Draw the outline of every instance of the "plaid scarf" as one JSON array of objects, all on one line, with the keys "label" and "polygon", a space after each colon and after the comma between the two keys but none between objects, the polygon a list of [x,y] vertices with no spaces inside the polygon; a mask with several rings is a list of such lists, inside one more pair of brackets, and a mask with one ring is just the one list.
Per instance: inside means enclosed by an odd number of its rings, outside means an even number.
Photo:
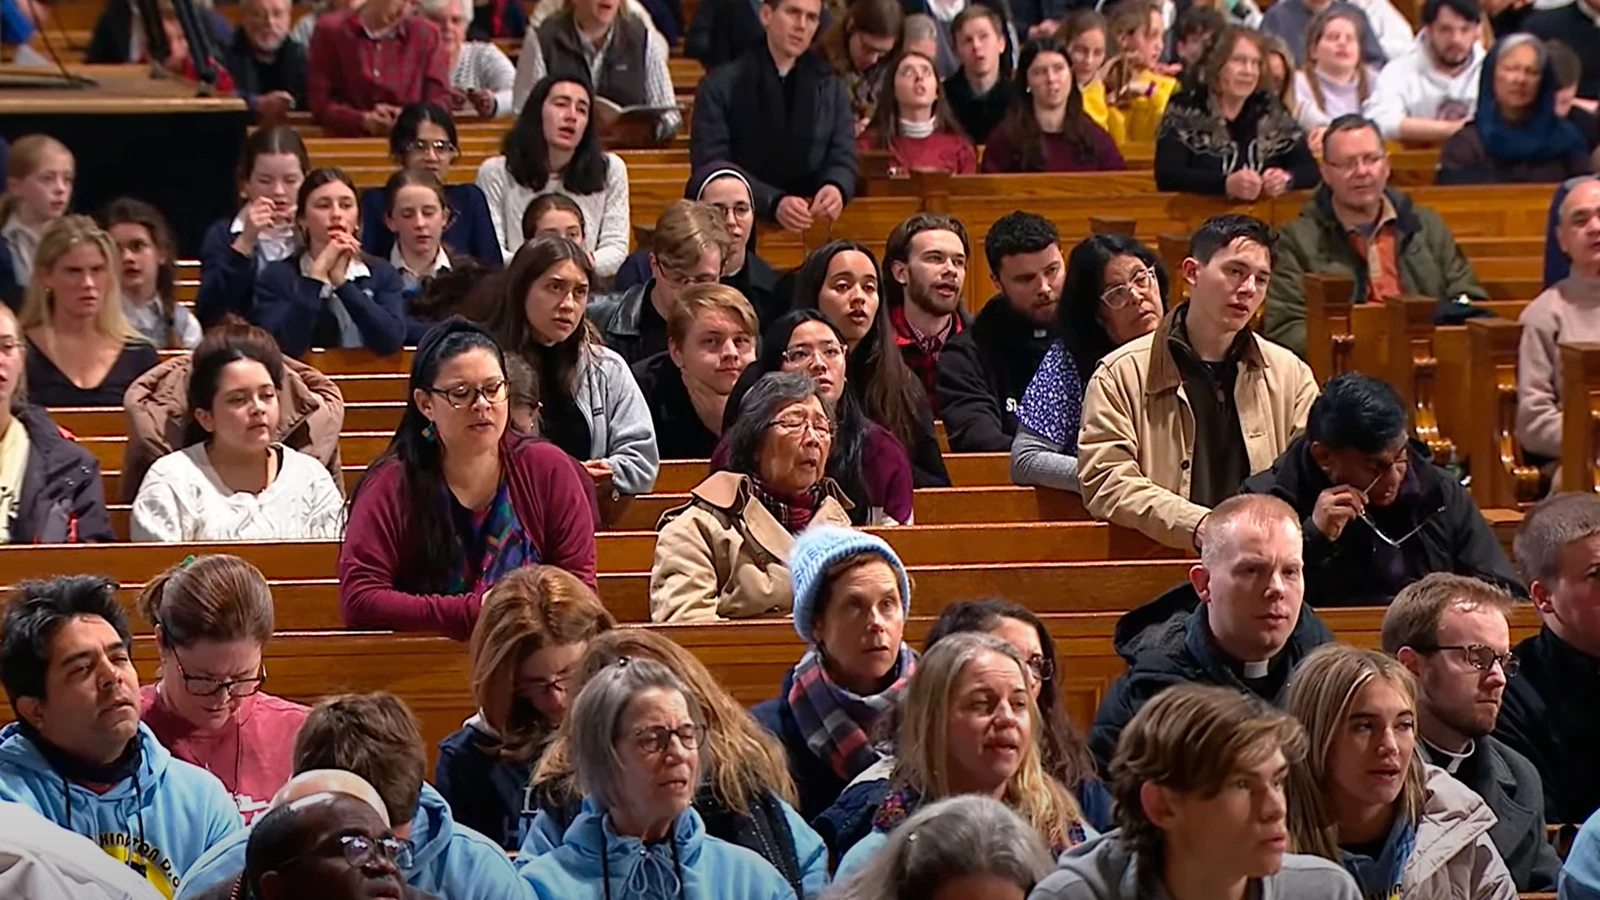
[{"label": "plaid scarf", "polygon": [[[873,819],[873,829],[887,833],[892,831],[919,809],[923,801],[920,793],[909,787],[902,787],[890,792],[881,803]],[[1058,857],[1069,849],[1085,842],[1087,836],[1081,819],[1075,819],[1068,825],[1064,843],[1060,837],[1050,838],[1052,856]]]},{"label": "plaid scarf", "polygon": [[824,483],[820,480],[808,490],[798,494],[788,494],[771,491],[758,478],[750,477],[745,480],[752,494],[790,534],[797,534],[806,528],[819,508],[825,496]]},{"label": "plaid scarf", "polygon": [[886,755],[884,750],[873,743],[868,733],[898,702],[914,669],[915,659],[909,647],[902,642],[895,670],[897,677],[889,687],[875,695],[861,696],[835,684],[827,672],[821,654],[814,648],[808,650],[795,667],[787,702],[811,752],[828,763],[837,776],[848,781]]},{"label": "plaid scarf", "polygon": [[503,480],[489,505],[481,515],[465,509],[450,496],[448,486],[444,488],[448,505],[454,517],[462,552],[455,557],[455,564],[447,579],[446,593],[455,594],[488,589],[502,576],[524,565],[539,562],[537,551],[532,547],[516,514],[510,497],[507,482]]}]

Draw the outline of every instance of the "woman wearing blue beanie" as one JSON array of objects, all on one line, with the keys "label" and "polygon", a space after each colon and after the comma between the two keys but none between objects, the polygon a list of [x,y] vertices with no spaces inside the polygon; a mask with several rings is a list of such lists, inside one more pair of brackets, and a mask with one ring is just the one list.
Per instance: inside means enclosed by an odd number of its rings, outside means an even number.
[{"label": "woman wearing blue beanie", "polygon": [[901,561],[887,543],[876,536],[846,528],[819,525],[798,536],[788,559],[793,591],[793,621],[797,632],[811,646],[784,677],[778,696],[756,706],[751,714],[783,743],[799,797],[800,812],[808,822],[830,806],[852,779],[887,756],[876,732],[884,716],[896,706],[914,667],[914,655],[902,638],[910,600],[910,584]]}]

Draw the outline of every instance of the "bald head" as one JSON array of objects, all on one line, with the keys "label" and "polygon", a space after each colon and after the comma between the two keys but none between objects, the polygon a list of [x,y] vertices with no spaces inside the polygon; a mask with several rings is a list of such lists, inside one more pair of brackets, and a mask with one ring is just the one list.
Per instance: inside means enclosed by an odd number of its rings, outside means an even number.
[{"label": "bald head", "polygon": [[380,796],[374,787],[361,777],[349,771],[336,769],[312,769],[294,776],[273,796],[269,809],[276,809],[319,794],[347,794],[364,801],[374,809],[386,827],[391,825],[387,811]]},{"label": "bald head", "polygon": [[370,802],[347,793],[322,791],[306,794],[269,810],[252,826],[247,844],[244,877],[254,896],[266,900],[298,900],[310,896],[326,900],[366,900],[377,897],[401,898],[403,889],[396,858],[398,845],[390,829]]},{"label": "bald head", "polygon": [[1573,273],[1591,278],[1600,275],[1600,178],[1586,177],[1570,188],[1560,207],[1557,237],[1561,248],[1571,260]]}]

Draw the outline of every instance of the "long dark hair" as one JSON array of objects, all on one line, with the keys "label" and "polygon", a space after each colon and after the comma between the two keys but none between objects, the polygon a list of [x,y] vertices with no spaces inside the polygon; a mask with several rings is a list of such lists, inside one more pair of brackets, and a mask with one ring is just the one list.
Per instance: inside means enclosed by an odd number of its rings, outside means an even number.
[{"label": "long dark hair", "polygon": [[1044,136],[1035,114],[1032,95],[1028,88],[1028,72],[1034,60],[1042,53],[1058,54],[1068,64],[1069,89],[1060,137],[1079,153],[1088,156],[1094,152],[1094,143],[1091,138],[1093,124],[1084,113],[1082,97],[1075,78],[1070,73],[1070,58],[1065,44],[1053,35],[1028,40],[1023,46],[1014,78],[1014,87],[1007,113],[997,128],[1016,151],[1023,171],[1043,171],[1045,164]]},{"label": "long dark hair", "polygon": [[431,122],[444,130],[451,144],[459,147],[457,126],[451,114],[439,104],[428,101],[419,101],[405,106],[398,115],[388,137],[390,153],[398,161],[403,161],[409,144],[416,140],[422,123]]},{"label": "long dark hair", "polygon": [[[878,309],[870,330],[849,354],[846,393],[856,395],[865,415],[884,427],[899,440],[908,453],[913,453],[920,437],[920,412],[928,404],[921,382],[910,369],[893,341],[893,327],[889,319],[888,304],[880,289]],[[794,276],[793,308],[797,310],[819,310],[818,298],[833,256],[851,250],[865,254],[879,273],[879,284],[883,282],[876,255],[864,244],[839,238],[824,245],[811,253]]]},{"label": "long dark hair", "polygon": [[1082,384],[1086,384],[1099,361],[1118,346],[1099,318],[1102,294],[1105,290],[1104,268],[1115,257],[1126,255],[1135,256],[1155,272],[1164,303],[1168,293],[1168,276],[1159,256],[1134,238],[1119,234],[1094,234],[1075,245],[1068,256],[1062,291],[1057,308],[1057,337],[1071,356]]},{"label": "long dark hair", "polygon": [[187,413],[184,434],[184,447],[206,442],[211,435],[197,423],[195,410],[212,408],[222,370],[234,361],[249,360],[258,362],[265,368],[273,384],[281,389],[284,383],[284,366],[281,352],[272,335],[260,327],[240,323],[231,323],[210,329],[193,351],[186,398]]},{"label": "long dark hair", "polygon": [[1035,613],[1023,606],[1001,598],[987,598],[952,603],[942,610],[924,638],[924,654],[946,636],[966,632],[990,632],[1004,619],[1013,619],[1025,623],[1035,630],[1039,640],[1046,674],[1041,675],[1037,705],[1044,719],[1043,728],[1038,733],[1042,754],[1041,762],[1046,771],[1069,789],[1075,789],[1081,782],[1097,780],[1095,766],[1084,739],[1066,714],[1060,699],[1059,679],[1062,675],[1055,645],[1047,627]]},{"label": "long dark hair", "polygon": [[181,347],[175,319],[177,304],[174,295],[174,267],[175,245],[170,227],[161,212],[151,204],[132,198],[123,197],[112,200],[98,215],[100,227],[108,232],[116,225],[127,224],[143,227],[160,257],[156,275],[157,300],[166,332],[166,347],[171,348]]},{"label": "long dark hair", "polygon": [[431,390],[444,363],[466,352],[480,349],[490,352],[505,371],[505,358],[500,346],[486,329],[461,317],[452,317],[426,333],[413,356],[406,394],[406,407],[388,447],[370,466],[350,496],[346,512],[352,511],[373,475],[392,463],[401,466],[401,506],[412,514],[407,543],[400,558],[405,561],[406,574],[419,577],[425,589],[442,589],[458,543],[453,517],[439,507],[447,489],[442,468],[441,446],[438,438],[424,435],[431,424],[416,405],[415,392]]},{"label": "long dark hair", "polygon": [[[866,525],[870,504],[862,471],[862,462],[866,423],[859,400],[848,390],[851,375],[846,375],[846,388],[834,410],[836,427],[825,473],[835,480],[855,506],[850,512],[852,523]],[[827,326],[841,345],[847,345],[842,332],[817,309],[795,309],[775,319],[763,333],[760,352],[736,382],[724,407],[723,433],[727,434],[737,421],[744,396],[763,375],[783,370],[782,359],[792,332],[806,322],[818,322]]]},{"label": "long dark hair", "polygon": [[[597,134],[594,118],[594,93],[587,80],[568,73],[547,75],[536,84],[518,116],[502,140],[501,151],[505,158],[507,171],[518,184],[536,192],[542,192],[553,175],[560,174],[565,191],[576,194],[592,194],[604,191],[609,164]],[[590,115],[571,159],[560,173],[549,171],[547,139],[543,131],[543,107],[552,88],[559,83],[573,83],[582,87],[591,104]]]},{"label": "long dark hair", "polygon": [[[934,65],[934,60],[916,51],[902,51],[883,72],[876,107],[864,133],[874,148],[887,150],[900,130],[900,110],[895,91],[895,81],[900,64],[909,58],[915,57]],[[935,98],[932,111],[935,132],[967,137],[958,120],[951,112],[935,68],[934,80]]]},{"label": "long dark hair", "polygon": [[593,288],[596,276],[586,250],[566,238],[547,236],[526,244],[517,252],[503,279],[503,290],[488,317],[487,327],[505,349],[529,360],[540,377],[539,389],[542,397],[551,397],[556,390],[568,398],[575,394],[581,355],[589,344],[599,339],[586,314],[572,334],[560,343],[546,347],[535,338],[526,313],[526,297],[533,284],[554,266],[568,260],[581,268]]}]

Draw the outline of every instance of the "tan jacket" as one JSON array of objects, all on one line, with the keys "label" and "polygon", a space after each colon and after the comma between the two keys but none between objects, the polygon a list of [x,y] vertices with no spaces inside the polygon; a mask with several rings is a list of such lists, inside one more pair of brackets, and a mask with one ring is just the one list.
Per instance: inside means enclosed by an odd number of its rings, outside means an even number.
[{"label": "tan jacket", "polygon": [[[121,502],[131,503],[146,473],[155,460],[184,446],[184,432],[188,422],[187,394],[193,355],[188,354],[171,358],[144,373],[130,385],[123,398],[129,433],[121,470]],[[284,357],[284,388],[280,396],[280,424],[274,439],[317,460],[327,468],[340,492],[345,493],[338,439],[343,425],[344,401],[336,382],[306,363]]]},{"label": "tan jacket", "polygon": [[[654,622],[690,622],[791,614],[792,596],[787,560],[794,538],[750,492],[745,475],[725,471],[712,474],[692,491],[690,503],[666,512],[660,521],[650,588],[651,617]],[[851,527],[848,515],[849,501],[830,478],[826,483],[829,491],[810,523]]]},{"label": "tan jacket", "polygon": [[1480,796],[1438,767],[1430,765],[1426,767],[1426,800],[1415,834],[1415,845],[1402,874],[1402,896],[1408,900],[1514,900],[1519,896],[1510,874],[1489,836],[1497,818]]},{"label": "tan jacket", "polygon": [[[1091,377],[1085,393],[1079,442],[1079,475],[1085,507],[1096,518],[1132,528],[1168,546],[1192,551],[1196,528],[1209,509],[1189,501],[1196,425],[1179,370],[1166,342],[1174,319],[1170,311],[1153,334],[1131,341],[1106,356]],[[1309,367],[1290,351],[1257,335],[1245,347],[1234,392],[1252,475],[1270,467],[1305,423],[1318,389]]]}]

